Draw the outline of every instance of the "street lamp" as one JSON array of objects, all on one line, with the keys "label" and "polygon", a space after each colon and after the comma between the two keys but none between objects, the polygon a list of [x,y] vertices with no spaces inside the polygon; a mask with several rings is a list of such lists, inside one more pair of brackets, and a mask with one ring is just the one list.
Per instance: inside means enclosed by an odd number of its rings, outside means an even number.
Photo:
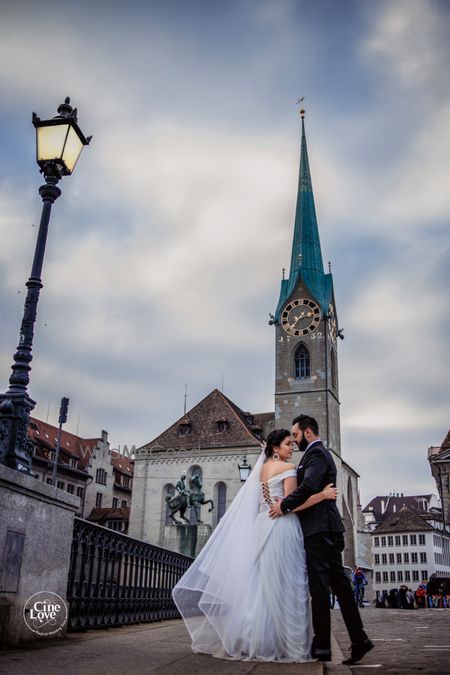
[{"label": "street lamp", "polygon": [[247,463],[247,459],[244,455],[242,465],[238,463],[238,466],[240,477],[241,482],[245,482],[248,478],[250,474],[252,467]]},{"label": "street lamp", "polygon": [[27,284],[27,293],[19,336],[19,343],[14,358],[8,391],[4,394],[0,394],[0,463],[31,475],[32,442],[28,439],[29,414],[36,405],[27,392],[32,356],[32,347],[39,295],[42,287],[41,276],[49,222],[52,205],[61,194],[57,184],[62,177],[71,174],[84,146],[90,143],[91,137],[84,137],[77,123],[77,109],[70,106],[70,99],[66,98],[64,103],[59,106],[57,116],[48,120],[42,120],[33,113],[33,124],[36,129],[37,162],[46,182],[39,189],[43,205],[31,274]]}]

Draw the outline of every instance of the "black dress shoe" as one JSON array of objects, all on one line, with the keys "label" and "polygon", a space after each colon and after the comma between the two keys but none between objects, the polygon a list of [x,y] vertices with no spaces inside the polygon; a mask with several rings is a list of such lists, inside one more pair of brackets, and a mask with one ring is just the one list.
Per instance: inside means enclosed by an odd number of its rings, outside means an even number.
[{"label": "black dress shoe", "polygon": [[341,662],[346,665],[351,665],[357,662],[368,652],[375,647],[373,642],[368,638],[360,642],[351,645],[351,656],[347,659]]},{"label": "black dress shoe", "polygon": [[312,657],[320,661],[323,661],[330,662],[332,657],[331,650],[323,649],[321,649],[313,647],[312,650]]}]

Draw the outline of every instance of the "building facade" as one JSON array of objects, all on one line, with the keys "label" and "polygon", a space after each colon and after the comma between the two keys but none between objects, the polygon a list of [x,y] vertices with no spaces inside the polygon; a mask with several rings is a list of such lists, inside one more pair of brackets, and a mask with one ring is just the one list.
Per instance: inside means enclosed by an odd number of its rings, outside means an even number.
[{"label": "building facade", "polygon": [[397,589],[403,584],[415,591],[419,583],[426,582],[433,576],[441,578],[450,577],[450,530],[444,527],[441,515],[437,513],[421,513],[408,506],[401,506],[399,510],[392,513],[371,533],[373,558],[374,562],[373,589],[375,593]]},{"label": "building facade", "polygon": [[442,513],[444,521],[447,525],[450,525],[450,432],[449,430],[440,447],[430,447],[428,450],[428,459],[432,473],[440,498],[442,506]]},{"label": "building facade", "polygon": [[[135,483],[130,520],[130,535],[163,547],[170,547],[172,539],[167,529],[173,527],[166,497],[177,493],[176,486],[184,472],[186,476],[185,486],[189,488],[189,480],[195,475],[200,476],[206,500],[213,499],[214,509],[210,511],[210,503],[200,508],[201,521],[212,529],[215,527],[241,486],[239,466],[246,459],[252,467],[261,453],[263,431],[255,416],[242,410],[221,392],[215,389],[159,436],[136,451],[135,462]],[[188,508],[185,515],[191,523],[195,523],[193,509]],[[180,514],[175,514],[176,519],[180,520]]]},{"label": "building facade", "polygon": [[[110,448],[107,431],[102,430],[100,437],[87,439],[63,430],[61,432],[57,474],[57,487],[80,498],[79,516],[115,530],[127,533],[129,520],[134,463],[131,457],[120,455],[117,451]],[[51,484],[59,428],[35,418],[30,418],[29,437],[33,444],[34,452],[32,460],[32,468],[35,478]]]}]

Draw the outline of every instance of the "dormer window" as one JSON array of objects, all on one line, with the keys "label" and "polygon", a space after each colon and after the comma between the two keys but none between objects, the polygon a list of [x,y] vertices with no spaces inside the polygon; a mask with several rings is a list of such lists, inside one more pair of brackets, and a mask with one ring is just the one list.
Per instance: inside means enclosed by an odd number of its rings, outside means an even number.
[{"label": "dormer window", "polygon": [[191,432],[192,428],[192,424],[189,420],[185,418],[180,423],[178,429],[180,435],[185,436],[189,435]]},{"label": "dormer window", "polygon": [[220,433],[227,431],[229,424],[228,420],[223,417],[217,420],[216,419],[216,423],[217,431]]}]

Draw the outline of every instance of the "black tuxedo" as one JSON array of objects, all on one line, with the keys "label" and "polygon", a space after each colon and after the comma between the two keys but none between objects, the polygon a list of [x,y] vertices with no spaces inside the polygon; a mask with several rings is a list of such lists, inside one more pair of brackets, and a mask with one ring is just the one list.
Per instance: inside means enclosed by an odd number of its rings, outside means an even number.
[{"label": "black tuxedo", "polygon": [[[336,596],[352,643],[357,643],[367,638],[363,627],[350,582],[344,571],[341,553],[344,548],[344,525],[334,500],[324,500],[309,508],[298,512],[303,531],[312,606],[312,614],[314,633],[314,649],[330,651],[330,587]],[[280,507],[284,514],[304,503],[312,495],[323,490],[330,483],[336,484],[336,467],[330,452],[324,448],[322,442],[318,440],[307,449],[298,467],[298,487],[281,501]]]},{"label": "black tuxedo", "polygon": [[[286,513],[302,504],[312,495],[323,490],[330,483],[336,485],[336,467],[330,452],[323,446],[322,442],[318,440],[309,447],[299,464],[297,471],[298,487],[281,502],[281,510]],[[343,532],[345,528],[334,500],[324,500],[313,506],[297,513],[302,526],[303,533],[305,537],[322,532]]]}]

